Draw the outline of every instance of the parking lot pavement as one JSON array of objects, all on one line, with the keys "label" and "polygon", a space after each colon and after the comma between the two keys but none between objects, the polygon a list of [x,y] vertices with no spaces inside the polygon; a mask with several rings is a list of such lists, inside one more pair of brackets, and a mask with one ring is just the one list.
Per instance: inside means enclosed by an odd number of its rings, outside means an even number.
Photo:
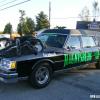
[{"label": "parking lot pavement", "polygon": [[64,72],[56,73],[53,78],[52,82],[45,88],[41,89],[35,89],[30,86],[27,81],[21,81],[17,83],[9,84],[5,84],[0,82],[0,100],[93,100],[90,97],[90,95],[100,95],[100,70],[88,70],[84,69],[86,70],[73,70],[69,72]]}]

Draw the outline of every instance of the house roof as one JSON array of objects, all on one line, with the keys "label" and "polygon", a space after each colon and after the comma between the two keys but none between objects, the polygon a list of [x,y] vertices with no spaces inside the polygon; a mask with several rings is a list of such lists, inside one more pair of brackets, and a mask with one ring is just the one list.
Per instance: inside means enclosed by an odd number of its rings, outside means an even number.
[{"label": "house roof", "polygon": [[95,22],[91,21],[77,21],[76,29],[87,29],[91,30],[100,31],[100,21],[95,21],[97,22],[93,21]]}]

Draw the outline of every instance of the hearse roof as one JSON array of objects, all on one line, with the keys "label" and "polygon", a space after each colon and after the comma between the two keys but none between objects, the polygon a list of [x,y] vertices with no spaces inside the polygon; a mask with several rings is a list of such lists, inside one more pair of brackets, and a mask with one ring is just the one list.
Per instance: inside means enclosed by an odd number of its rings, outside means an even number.
[{"label": "hearse roof", "polygon": [[48,29],[42,32],[45,33],[58,33],[65,34],[69,34],[70,32],[70,30],[68,29]]},{"label": "hearse roof", "polygon": [[70,34],[75,35],[73,34],[77,35],[75,34],[81,35],[80,31],[75,29],[48,29],[42,32],[45,33],[54,33],[67,34],[65,35]]},{"label": "hearse roof", "polygon": [[64,34],[69,35],[67,34],[74,35],[83,35],[90,36],[94,36],[97,31],[88,30],[80,29],[48,29],[42,32],[45,33],[57,33]]}]

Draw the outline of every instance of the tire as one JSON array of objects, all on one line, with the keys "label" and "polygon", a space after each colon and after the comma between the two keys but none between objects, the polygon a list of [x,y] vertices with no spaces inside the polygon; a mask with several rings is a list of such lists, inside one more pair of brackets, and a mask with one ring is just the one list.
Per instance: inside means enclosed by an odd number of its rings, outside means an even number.
[{"label": "tire", "polygon": [[29,80],[33,87],[36,88],[41,88],[45,87],[50,83],[52,76],[52,68],[49,63],[45,62],[44,62],[37,64],[33,70],[30,76]]},{"label": "tire", "polygon": [[96,64],[96,69],[100,69],[100,62],[99,60]]}]

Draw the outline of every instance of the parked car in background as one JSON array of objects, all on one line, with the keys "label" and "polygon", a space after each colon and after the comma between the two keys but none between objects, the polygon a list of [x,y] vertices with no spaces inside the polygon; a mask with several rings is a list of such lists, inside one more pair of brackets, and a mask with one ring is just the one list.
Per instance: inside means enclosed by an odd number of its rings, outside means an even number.
[{"label": "parked car in background", "polygon": [[83,67],[83,65],[94,63],[95,64],[97,69],[100,69],[100,48],[96,43],[96,39],[95,41],[94,36],[90,36],[87,30],[85,33],[79,30],[61,29],[50,29],[43,31],[37,38],[31,37],[29,39],[29,37],[22,42],[20,38],[18,39],[16,39],[15,44],[12,45],[8,47],[1,52],[0,51],[1,56],[0,67],[0,80],[4,82],[7,82],[18,81],[18,79],[26,77],[28,78],[32,86],[36,88],[42,88],[48,85],[52,79],[52,76],[55,71],[59,71],[59,70],[75,68],[80,67],[78,66]]},{"label": "parked car in background", "polygon": [[4,33],[6,34],[0,34],[0,38],[10,38],[10,34]]},{"label": "parked car in background", "polygon": [[4,38],[0,38],[0,50],[1,50],[8,46],[9,44],[7,43],[11,40],[8,38],[2,37]]},{"label": "parked car in background", "polygon": [[10,38],[10,34],[0,34],[0,50],[6,47],[6,43],[8,42]]}]

